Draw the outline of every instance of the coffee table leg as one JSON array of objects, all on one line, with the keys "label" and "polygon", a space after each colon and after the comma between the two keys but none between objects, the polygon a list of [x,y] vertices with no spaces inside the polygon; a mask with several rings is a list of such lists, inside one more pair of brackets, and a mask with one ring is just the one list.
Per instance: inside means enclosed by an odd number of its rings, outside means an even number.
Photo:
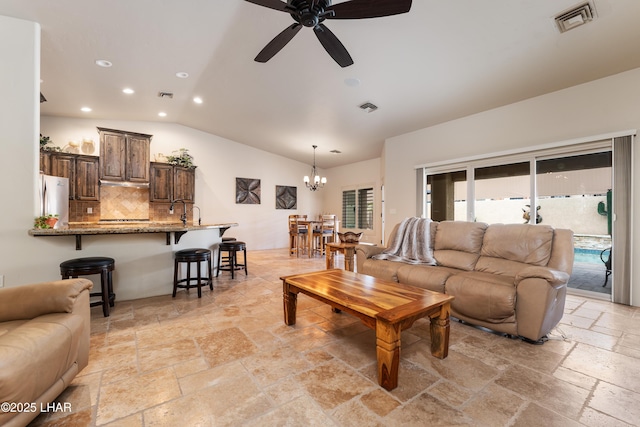
[{"label": "coffee table leg", "polygon": [[379,384],[385,389],[390,391],[397,387],[398,381],[398,375],[400,355],[400,325],[396,324],[391,324],[380,319],[377,319],[376,328],[376,349],[377,355]]},{"label": "coffee table leg", "polygon": [[430,319],[431,351],[433,356],[443,359],[448,356],[450,325],[450,304],[447,303],[442,305],[437,316]]},{"label": "coffee table leg", "polygon": [[297,294],[290,291],[289,285],[283,280],[283,299],[284,317],[284,321],[286,325],[294,325],[296,322]]}]

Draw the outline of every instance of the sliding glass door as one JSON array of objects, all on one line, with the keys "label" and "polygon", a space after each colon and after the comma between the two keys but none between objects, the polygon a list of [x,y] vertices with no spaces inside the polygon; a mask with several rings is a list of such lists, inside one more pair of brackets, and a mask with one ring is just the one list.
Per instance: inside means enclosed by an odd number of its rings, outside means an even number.
[{"label": "sliding glass door", "polygon": [[611,294],[610,266],[606,263],[610,256],[612,244],[611,233],[612,221],[612,152],[608,150],[569,156],[545,158],[536,161],[536,183],[538,212],[544,223],[554,227],[571,229],[574,233],[575,255],[573,274],[569,283],[569,288]]},{"label": "sliding glass door", "polygon": [[565,148],[552,148],[526,153],[454,164],[449,169],[440,165],[432,170],[426,167],[424,171],[423,215],[435,221],[453,220],[492,223],[516,223],[547,224],[555,228],[571,229],[575,236],[575,256],[574,271],[569,284],[570,288],[603,294],[611,294],[613,269],[611,264],[613,219],[614,205],[612,140],[603,140]]}]

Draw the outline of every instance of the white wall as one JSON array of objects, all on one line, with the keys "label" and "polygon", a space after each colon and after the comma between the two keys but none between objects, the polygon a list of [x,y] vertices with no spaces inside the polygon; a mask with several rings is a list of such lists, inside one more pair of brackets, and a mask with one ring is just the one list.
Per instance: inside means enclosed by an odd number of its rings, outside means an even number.
[{"label": "white wall", "polygon": [[[97,137],[96,126],[126,130],[154,135],[151,145],[152,153],[161,152],[168,154],[176,148],[189,148],[198,166],[196,174],[196,203],[202,210],[203,221],[208,223],[237,222],[240,226],[230,229],[227,233],[247,242],[249,249],[281,248],[288,246],[287,217],[291,212],[315,214],[321,211],[321,195],[312,193],[301,187],[302,176],[308,173],[309,166],[228,140],[174,124],[47,117],[39,118],[39,76],[40,28],[37,24],[0,16],[0,94],[0,123],[3,154],[0,158],[0,188],[3,205],[0,227],[0,275],[4,276],[6,286],[59,279],[59,262],[72,258],[90,256],[109,256],[116,259],[114,286],[118,301],[171,293],[173,251],[190,247],[210,247],[220,240],[216,230],[188,232],[177,245],[165,245],[165,234],[135,235],[86,236],[82,239],[83,251],[76,251],[74,237],[32,237],[27,234],[38,211],[37,186],[39,151],[38,135],[41,131],[59,145],[87,136]],[[262,205],[235,205],[235,177],[258,178],[262,180]],[[298,210],[275,210],[275,185],[298,186]]]},{"label": "white wall", "polygon": [[[374,189],[374,230],[363,230],[362,242],[366,242],[380,244],[382,234],[380,217],[381,193],[380,189],[381,185],[381,159],[377,158],[344,166],[326,169],[328,181],[327,185],[323,189],[323,201],[322,208],[325,213],[336,214],[341,221],[342,219],[342,191],[367,185],[372,185]],[[341,232],[344,227],[340,224]]]},{"label": "white wall", "polygon": [[[531,99],[392,138],[386,141],[384,176],[386,188],[386,206],[387,224],[393,224],[416,212],[415,165],[451,160],[489,153],[499,152],[619,131],[640,128],[640,68],[627,72]],[[640,265],[640,221],[635,219],[632,231],[632,265]],[[633,186],[634,205],[640,202],[640,151],[636,149],[633,160],[635,172]],[[635,269],[632,278],[632,305],[640,306],[640,269]]]}]

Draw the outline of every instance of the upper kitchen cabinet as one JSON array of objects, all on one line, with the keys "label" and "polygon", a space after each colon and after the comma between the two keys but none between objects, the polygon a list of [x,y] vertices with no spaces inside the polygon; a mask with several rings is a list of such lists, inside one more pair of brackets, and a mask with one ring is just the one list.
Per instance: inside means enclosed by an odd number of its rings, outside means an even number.
[{"label": "upper kitchen cabinet", "polygon": [[151,162],[150,173],[150,202],[171,202],[173,199],[173,166],[166,163],[161,163]]},{"label": "upper kitchen cabinet", "polygon": [[152,136],[148,135],[110,129],[98,128],[100,135],[100,179],[108,181],[124,181],[140,183],[149,183],[150,152],[150,144]]},{"label": "upper kitchen cabinet", "polygon": [[171,202],[175,200],[183,200],[188,203],[195,202],[195,168],[187,168],[164,163],[151,162],[150,197],[150,202]]},{"label": "upper kitchen cabinet", "polygon": [[76,164],[76,159],[77,155],[60,152],[55,152],[50,154],[50,175],[69,178],[69,200],[75,200]]},{"label": "upper kitchen cabinet", "polygon": [[75,173],[76,171],[76,180],[75,199],[82,201],[99,201],[99,188],[98,184],[99,168],[99,158],[95,156],[78,156],[76,159]]},{"label": "upper kitchen cabinet", "polygon": [[183,200],[186,202],[195,202],[195,168],[186,168],[178,166],[174,166],[174,182],[173,186],[174,192],[174,198],[177,200]]}]

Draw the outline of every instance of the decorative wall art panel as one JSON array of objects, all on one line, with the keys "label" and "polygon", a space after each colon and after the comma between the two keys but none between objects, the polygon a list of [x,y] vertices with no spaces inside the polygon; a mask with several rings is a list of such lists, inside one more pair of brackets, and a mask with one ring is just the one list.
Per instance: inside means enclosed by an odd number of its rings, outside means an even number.
[{"label": "decorative wall art panel", "polygon": [[260,179],[242,178],[236,178],[236,204],[261,204],[261,183]]},{"label": "decorative wall art panel", "polygon": [[297,209],[297,187],[293,186],[282,186],[276,185],[276,209]]}]

